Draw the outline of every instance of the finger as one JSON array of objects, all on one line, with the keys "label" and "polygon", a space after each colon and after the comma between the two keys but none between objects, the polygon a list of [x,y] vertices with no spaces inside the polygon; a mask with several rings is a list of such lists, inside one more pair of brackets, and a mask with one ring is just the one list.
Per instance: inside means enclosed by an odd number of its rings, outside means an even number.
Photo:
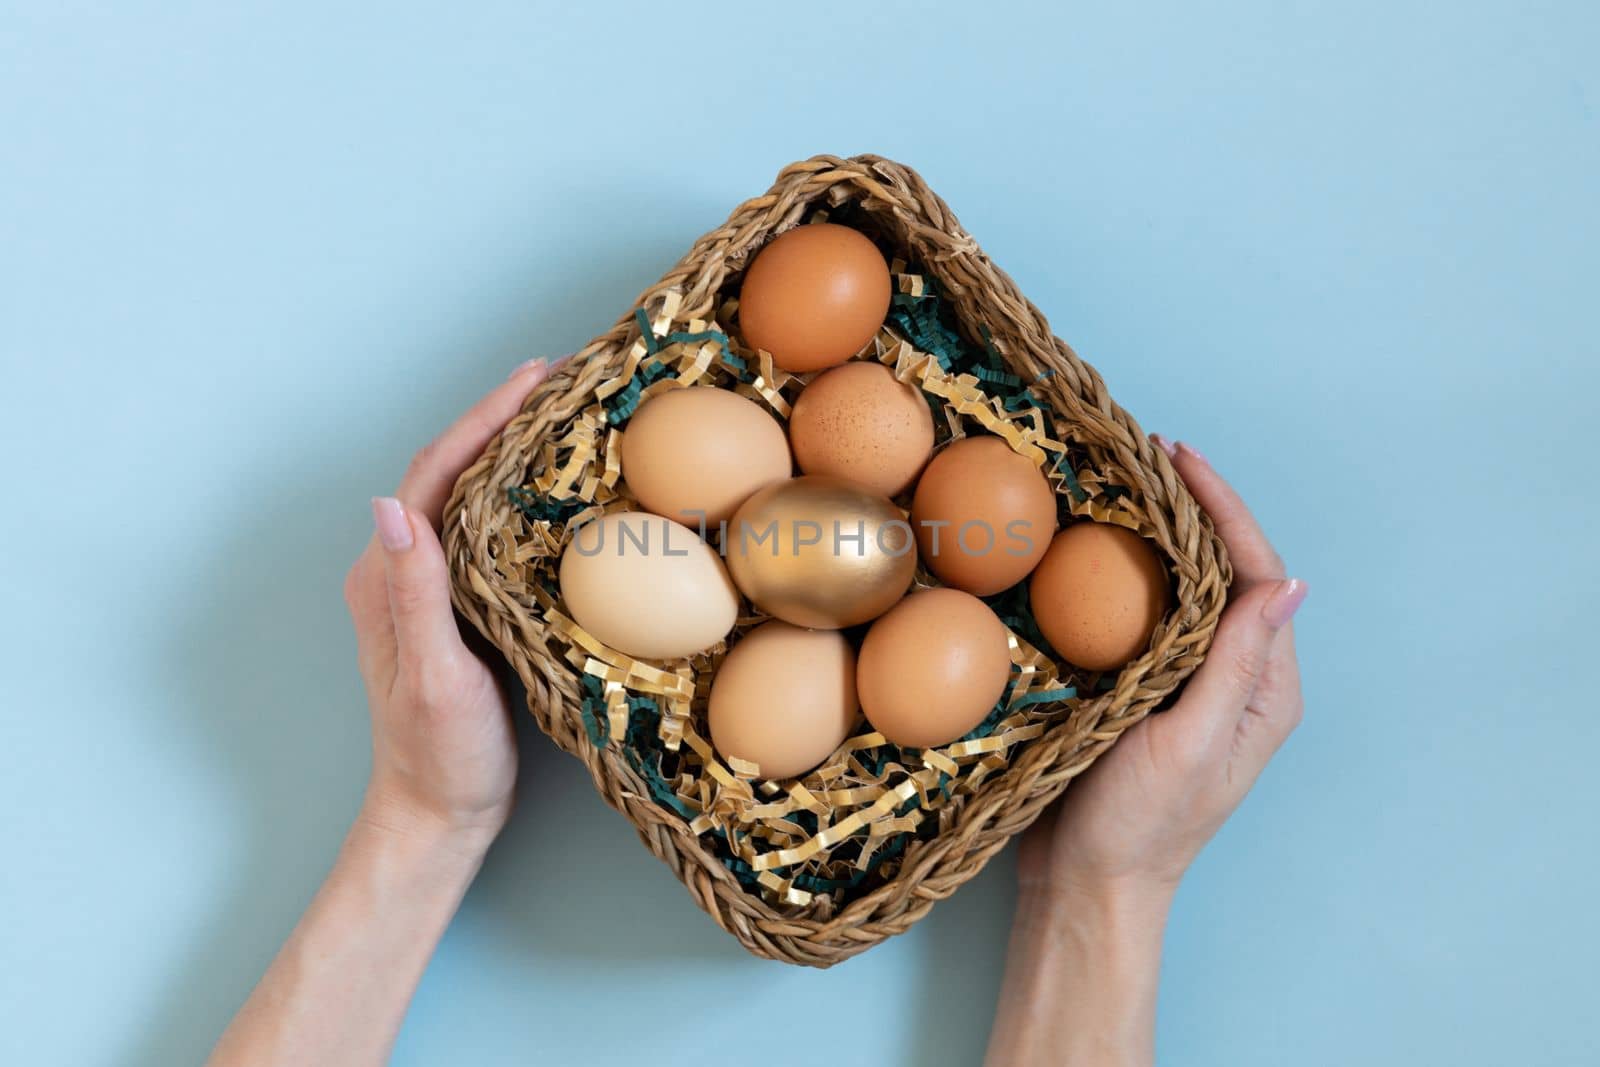
[{"label": "finger", "polygon": [[395,498],[378,498],[373,501],[374,519],[382,551],[389,607],[399,659],[414,657],[422,660],[459,651],[462,647],[450,600],[448,574],[442,547],[431,525]]},{"label": "finger", "polygon": [[1180,442],[1174,447],[1159,439],[1157,443],[1171,456],[1175,468],[1196,500],[1211,518],[1233,562],[1237,587],[1243,589],[1260,582],[1285,578],[1286,573],[1283,561],[1240,496],[1215,470],[1204,456],[1188,444]]},{"label": "finger", "polygon": [[1246,707],[1245,713],[1240,722],[1234,746],[1234,765],[1246,785],[1253,781],[1301,722],[1303,708],[1298,665],[1295,653],[1292,624],[1279,631],[1275,638],[1263,675]]},{"label": "finger", "polygon": [[1203,746],[1221,738],[1231,738],[1264,677],[1275,640],[1304,601],[1309,587],[1298,578],[1257,584],[1232,602],[1224,612],[1209,652],[1169,715],[1193,734],[1193,744]]},{"label": "finger", "polygon": [[372,672],[378,672],[378,678],[386,677],[393,669],[395,641],[388,600],[387,582],[381,555],[381,549],[375,536],[347,574],[344,586],[344,594],[357,638],[359,664],[364,675],[373,678]]},{"label": "finger", "polygon": [[1299,725],[1303,714],[1303,705],[1300,674],[1295,643],[1294,627],[1291,623],[1279,631],[1273,643],[1262,680],[1247,705],[1247,716],[1253,721],[1259,720],[1271,742],[1271,751],[1275,751]]},{"label": "finger", "polygon": [[516,370],[506,382],[483,398],[454,424],[415,456],[395,494],[409,509],[423,516],[436,527],[440,524],[445,503],[458,477],[517,413],[530,392],[547,378],[565,357],[553,363],[543,360],[531,361]]}]

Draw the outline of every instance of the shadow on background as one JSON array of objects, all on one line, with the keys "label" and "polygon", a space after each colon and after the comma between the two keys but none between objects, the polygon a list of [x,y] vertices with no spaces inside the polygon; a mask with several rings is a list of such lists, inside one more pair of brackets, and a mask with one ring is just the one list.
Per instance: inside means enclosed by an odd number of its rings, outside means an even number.
[{"label": "shadow on background", "polygon": [[[196,765],[211,769],[230,808],[235,849],[232,879],[209,914],[195,918],[197,934],[130,1063],[153,1065],[200,1062],[277,950],[327,871],[358,804],[370,764],[365,699],[354,663],[354,643],[340,595],[342,577],[369,535],[366,499],[394,484],[410,455],[524,358],[546,353],[551,335],[585,338],[609,326],[699,233],[721,219],[720,208],[704,203],[633,203],[628,210],[646,218],[681,220],[642,236],[629,232],[604,188],[571,191],[573,214],[613,216],[602,237],[579,248],[530,248],[530,256],[568,260],[581,289],[535,293],[522,316],[473,343],[447,344],[448,358],[397,360],[397,372],[414,376],[413,405],[382,411],[353,402],[353,420],[329,424],[321,437],[288,438],[277,456],[241,456],[239,466],[276,471],[242,486],[236,527],[216,530],[210,546],[195,546],[193,616],[172,636],[170,667],[178,695],[173,710],[197,748]],[[724,950],[724,940],[689,902],[680,924],[627,904],[644,867],[673,880],[596,795],[582,766],[559,751],[532,726],[518,692],[513,694],[523,755],[523,796],[517,813],[464,906],[505,925],[511,942],[546,951],[625,958]],[[605,937],[596,912],[637,924],[627,938]],[[471,375],[451,375],[462,350],[474,352]],[[414,367],[437,367],[431,376],[415,376]]]},{"label": "shadow on background", "polygon": [[665,865],[644,846],[627,820],[603,802],[586,767],[541,733],[526,709],[524,693],[513,677],[509,686],[522,752],[516,813],[493,850],[472,892],[481,921],[503,930],[502,949],[540,956],[581,956],[599,962],[699,958],[742,964],[751,957],[696,906]]},{"label": "shadow on background", "polygon": [[[935,907],[913,930],[919,932],[921,981],[917,1007],[907,1013],[918,1022],[909,1037],[906,1064],[982,1064],[989,1035],[987,1023],[997,1000],[1012,915],[1014,894],[1014,848],[1009,848],[990,861],[984,870]],[[974,1027],[973,1019],[985,1020],[982,1026]]]}]

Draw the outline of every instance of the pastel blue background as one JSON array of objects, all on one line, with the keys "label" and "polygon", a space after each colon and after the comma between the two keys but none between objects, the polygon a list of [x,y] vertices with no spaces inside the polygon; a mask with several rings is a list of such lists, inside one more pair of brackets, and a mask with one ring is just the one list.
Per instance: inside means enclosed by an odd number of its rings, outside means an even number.
[{"label": "pastel blue background", "polygon": [[[1600,16],[1586,3],[1146,3],[468,4],[99,4],[7,2],[0,17],[0,451],[5,460],[0,769],[0,1061],[19,1064],[179,1064],[201,1059],[316,887],[356,806],[368,760],[364,704],[338,584],[368,533],[367,497],[391,489],[412,451],[528,355],[574,349],[784,163],[817,152],[876,151],[914,164],[1147,427],[1194,441],[1235,481],[1313,592],[1301,622],[1307,721],[1184,883],[1172,920],[1160,1002],[1165,1064],[1594,1064],[1596,816],[1596,428]],[[994,1006],[1013,883],[1008,855],[906,935],[826,974],[756,961],[716,930],[565,757],[527,730],[523,804],[428,972],[398,1047],[399,1064],[714,1063],[786,1045],[770,1062],[894,1064],[975,1062]]]}]

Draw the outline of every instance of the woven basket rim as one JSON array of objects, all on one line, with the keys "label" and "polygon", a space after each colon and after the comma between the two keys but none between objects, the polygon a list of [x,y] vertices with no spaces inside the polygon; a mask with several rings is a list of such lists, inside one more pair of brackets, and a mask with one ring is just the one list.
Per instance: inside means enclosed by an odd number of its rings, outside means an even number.
[{"label": "woven basket rim", "polygon": [[[527,399],[521,411],[458,481],[445,511],[445,538],[455,606],[508,660],[527,690],[529,709],[543,731],[587,766],[602,797],[632,823],[644,844],[668,865],[702,908],[756,955],[814,966],[830,966],[908,928],[978,871],[1126,731],[1164,700],[1202,662],[1225,601],[1231,573],[1224,546],[1164,454],[1111,398],[1098,373],[1051,332],[1043,316],[985,254],[913,169],[872,154],[845,158],[821,155],[784,167],[768,192],[738,205],[724,224],[706,234],[607,331],[594,338]],[[1039,386],[1051,408],[1116,469],[1127,472],[1175,579],[1176,605],[1157,632],[1154,647],[1119,673],[1113,688],[1081,704],[973,793],[944,833],[909,843],[897,874],[831,913],[779,908],[750,893],[694,835],[682,817],[654,803],[644,782],[615,749],[594,747],[581,720],[574,671],[546,645],[536,608],[498,588],[492,563],[494,533],[510,516],[506,487],[518,484],[537,445],[592,402],[594,388],[618,372],[623,354],[641,335],[635,307],[654,312],[671,292],[682,298],[681,318],[709,317],[719,292],[766,240],[801,221],[815,206],[848,200],[858,204],[948,291],[965,326],[983,321],[1007,365]]]}]

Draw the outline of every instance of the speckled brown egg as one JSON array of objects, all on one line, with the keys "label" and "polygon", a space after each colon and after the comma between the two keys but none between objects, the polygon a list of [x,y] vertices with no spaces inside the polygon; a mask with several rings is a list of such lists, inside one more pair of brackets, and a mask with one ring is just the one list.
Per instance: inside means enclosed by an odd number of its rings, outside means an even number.
[{"label": "speckled brown egg", "polygon": [[912,507],[912,521],[923,563],[945,584],[983,597],[997,593],[1024,579],[1043,556],[1057,527],[1056,497],[1043,473],[1033,461],[1013,451],[1003,439],[987,434],[958,440],[935,456],[919,479]]},{"label": "speckled brown egg", "polygon": [[805,474],[824,474],[847,478],[885,496],[893,497],[910,487],[927,462],[934,444],[934,426],[930,408],[919,388],[900,382],[889,368],[879,363],[851,362],[824,372],[805,387],[794,404],[789,425],[789,438],[797,463]]},{"label": "speckled brown egg", "polygon": [[1057,534],[1029,582],[1031,610],[1040,630],[1058,654],[1072,664],[1095,671],[1119,669],[1148,649],[1152,633],[1171,602],[1167,571],[1153,545],[1132,531],[1115,525],[1080,520]]},{"label": "speckled brown egg", "polygon": [[857,684],[863,713],[874,728],[895,744],[911,747],[933,747],[956,741],[983,721],[1002,696],[1011,673],[1009,638],[1005,625],[985,603],[970,594],[947,588],[932,588],[908,596],[871,626],[863,642],[857,663]]},{"label": "speckled brown egg", "polygon": [[739,300],[739,328],[745,342],[754,348],[767,350],[781,369],[801,373],[841,364],[863,349],[882,325],[891,300],[891,279],[886,261],[872,241],[855,229],[832,223],[797,226],[774,239],[755,256],[742,282]]}]

